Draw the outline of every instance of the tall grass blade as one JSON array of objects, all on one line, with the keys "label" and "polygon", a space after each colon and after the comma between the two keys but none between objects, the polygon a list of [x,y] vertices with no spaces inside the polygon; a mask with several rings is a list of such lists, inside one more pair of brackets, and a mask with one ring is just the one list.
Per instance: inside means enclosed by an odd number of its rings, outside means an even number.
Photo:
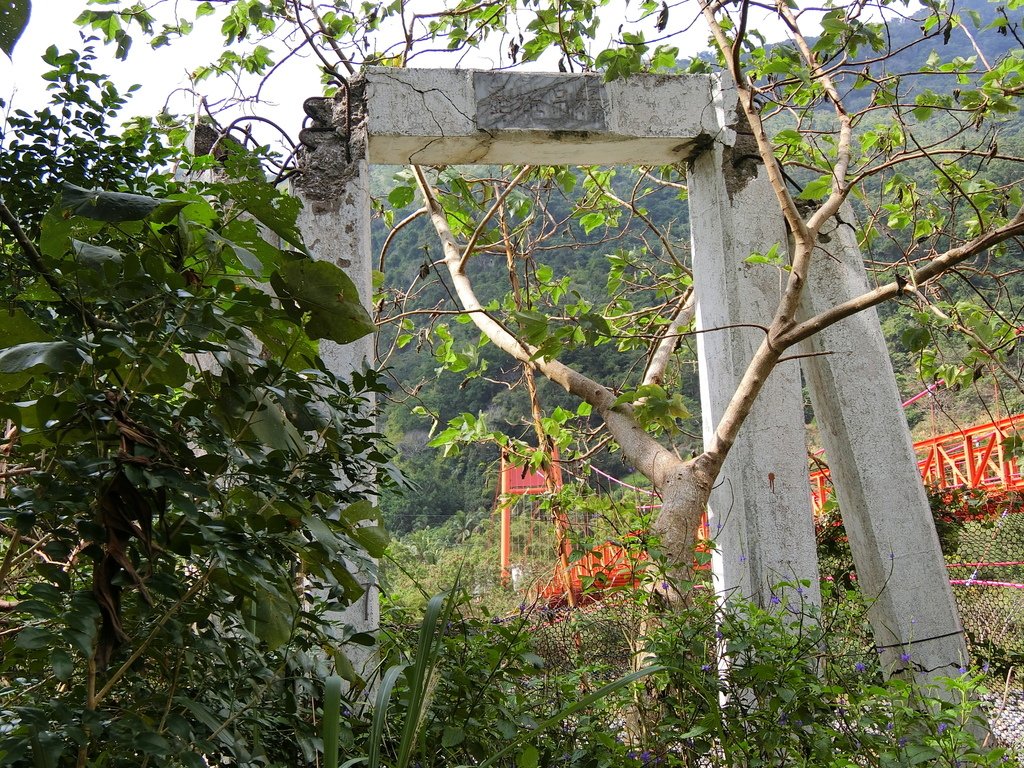
[{"label": "tall grass blade", "polygon": [[381,764],[381,750],[389,703],[396,682],[405,669],[407,665],[394,665],[386,670],[377,693],[371,725],[368,755],[368,765],[372,768],[379,768]]},{"label": "tall grass blade", "polygon": [[322,729],[324,752],[324,762],[325,768],[337,768],[338,762],[338,746],[340,726],[340,708],[342,681],[338,675],[330,675],[325,682],[325,692]]},{"label": "tall grass blade", "polygon": [[454,609],[458,585],[458,580],[450,592],[435,595],[428,603],[423,622],[420,628],[416,658],[406,673],[409,684],[409,703],[398,755],[397,768],[407,768],[417,741],[418,732],[430,703],[429,693],[431,678],[439,663],[444,632]]}]

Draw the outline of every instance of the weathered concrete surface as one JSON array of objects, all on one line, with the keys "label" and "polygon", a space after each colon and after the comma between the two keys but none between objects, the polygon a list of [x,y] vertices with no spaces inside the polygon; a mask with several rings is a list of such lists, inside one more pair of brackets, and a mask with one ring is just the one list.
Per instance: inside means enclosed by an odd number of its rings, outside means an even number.
[{"label": "weathered concrete surface", "polygon": [[[725,599],[734,595],[768,606],[779,582],[795,584],[781,597],[786,606],[798,610],[820,603],[819,573],[809,487],[799,366],[794,362],[784,362],[771,373],[728,457],[709,504],[710,534],[717,544],[712,558],[716,589]],[[709,440],[774,314],[785,278],[781,268],[764,264],[750,264],[745,261],[754,252],[766,253],[774,244],[785,254],[786,230],[759,160],[741,134],[734,149],[717,145],[692,162],[688,175],[695,286],[698,298],[696,315],[700,382],[705,441]]]},{"label": "weathered concrete surface", "polygon": [[468,70],[370,68],[360,75],[366,98],[371,163],[440,165],[459,164],[661,164],[679,162],[721,135],[721,123],[712,92],[718,79],[701,75],[638,75],[605,84],[599,74],[546,74],[489,72]]},{"label": "weathered concrete surface", "polygon": [[[297,175],[292,189],[304,204],[297,223],[314,258],[331,261],[345,270],[356,286],[363,304],[370,311],[372,300],[372,268],[370,221],[370,175],[366,155],[365,125],[356,114],[347,146],[344,137],[336,128],[346,124],[350,116],[343,101],[317,100],[315,106],[326,111],[305,135],[314,147],[307,146],[302,156],[302,172]],[[380,623],[379,590],[375,573],[360,570],[355,576],[366,589],[364,596],[344,611],[330,616],[337,629],[337,636],[341,641],[355,633],[376,632]],[[371,366],[374,360],[374,338],[372,334],[345,346],[321,339],[320,353],[328,367],[338,375],[347,376]],[[358,673],[371,673],[375,655],[374,648],[350,644],[344,648]],[[338,480],[348,485],[361,482],[362,478],[346,478]]]},{"label": "weathered concrete surface", "polygon": [[[889,671],[912,670],[920,682],[930,683],[938,676],[954,675],[967,659],[965,643],[929,506],[876,312],[871,308],[820,332],[806,343],[803,365],[856,568],[859,587],[872,604],[868,612],[883,665]],[[869,289],[853,227],[841,223],[826,235],[812,265],[801,312],[804,319]],[[847,209],[842,215],[850,222],[852,215]]]}]

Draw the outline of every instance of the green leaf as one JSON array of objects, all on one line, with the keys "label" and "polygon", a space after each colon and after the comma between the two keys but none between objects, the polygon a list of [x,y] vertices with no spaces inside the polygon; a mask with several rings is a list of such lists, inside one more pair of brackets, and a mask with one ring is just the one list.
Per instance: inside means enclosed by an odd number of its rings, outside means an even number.
[{"label": "green leaf", "polygon": [[931,341],[931,334],[928,329],[919,327],[910,327],[905,330],[901,336],[901,340],[904,346],[911,352],[918,352],[926,348]]},{"label": "green leaf", "polygon": [[15,646],[28,650],[37,650],[49,646],[53,641],[53,635],[49,630],[39,627],[26,627],[18,632],[15,639]]},{"label": "green leaf", "polygon": [[122,254],[115,249],[107,246],[98,246],[72,239],[71,244],[73,250],[81,263],[92,268],[102,269],[103,265],[108,262],[120,263],[123,258]]},{"label": "green leaf", "polygon": [[171,753],[171,746],[167,739],[154,732],[148,731],[147,732],[137,733],[133,735],[134,745],[143,752],[162,756]]},{"label": "green leaf", "polygon": [[51,664],[56,678],[61,681],[66,681],[71,679],[74,668],[73,662],[70,655],[62,649],[53,649],[50,655]]},{"label": "green leaf", "polygon": [[352,524],[371,519],[375,520],[379,519],[379,514],[376,508],[367,500],[360,500],[350,505],[341,512],[342,519]]},{"label": "green leaf", "polygon": [[312,339],[326,338],[341,344],[349,343],[375,331],[375,326],[360,300],[357,289],[351,279],[338,267],[328,262],[303,259],[285,264],[271,276],[271,284],[282,301],[292,301],[296,310],[306,316],[303,326]]},{"label": "green leaf", "polygon": [[388,195],[388,200],[394,209],[401,209],[413,202],[414,194],[412,187],[408,186],[398,186],[391,191]]},{"label": "green leaf", "polygon": [[798,196],[799,199],[811,200],[827,198],[830,193],[832,185],[832,179],[828,176],[823,176],[810,182],[806,185]]},{"label": "green leaf", "polygon": [[324,760],[325,768],[337,768],[340,718],[340,704],[342,685],[342,678],[333,674],[326,679],[322,729],[324,748]]},{"label": "green leaf", "polygon": [[465,733],[464,729],[456,726],[445,726],[443,730],[441,742],[443,747],[449,748],[461,744],[465,738]]},{"label": "green leaf", "polygon": [[255,598],[255,635],[266,644],[270,650],[275,650],[288,642],[292,634],[293,606],[284,600],[276,593],[264,590],[260,590]]},{"label": "green leaf", "polygon": [[352,538],[364,548],[370,556],[375,558],[383,556],[389,542],[389,537],[385,529],[379,526],[357,526],[352,533]]},{"label": "green leaf", "polygon": [[253,331],[257,337],[265,346],[272,357],[293,370],[302,370],[309,368],[318,352],[316,342],[311,340],[299,325],[286,319],[272,322],[265,322],[256,326]]},{"label": "green leaf", "polygon": [[[72,222],[64,216],[63,212],[59,206],[55,205],[45,213],[40,226],[40,234],[38,242],[39,249],[43,255],[55,261],[65,257],[70,247],[70,236],[73,226]],[[6,0],[0,0],[1,4]]]},{"label": "green leaf", "polygon": [[580,223],[583,228],[585,233],[589,235],[593,230],[603,225],[606,219],[605,214],[600,212],[590,212],[581,217]]},{"label": "green leaf", "polygon": [[14,48],[28,24],[31,11],[31,5],[30,0],[0,0],[0,48],[8,57],[12,57]]},{"label": "green leaf", "polygon": [[264,401],[249,422],[249,429],[253,435],[260,443],[273,449],[283,451],[301,456],[306,454],[306,446],[302,436],[289,420],[283,408],[276,402]]},{"label": "green leaf", "polygon": [[542,313],[530,309],[515,312],[514,315],[516,319],[521,325],[524,335],[529,342],[536,345],[543,341],[548,334],[548,317]]},{"label": "green leaf", "polygon": [[532,745],[526,745],[518,756],[516,762],[517,768],[536,768],[539,764],[539,751]]},{"label": "green leaf", "polygon": [[77,215],[109,223],[142,220],[166,201],[152,197],[127,193],[108,192],[97,190],[88,190],[65,181],[63,186],[62,207]]},{"label": "green leaf", "polygon": [[[59,371],[81,364],[85,358],[81,351],[72,343],[65,341],[40,341],[17,344],[0,351],[0,374],[25,374],[38,367]],[[23,379],[17,384],[17,378],[0,377],[0,389],[7,390],[21,385],[27,379]]]},{"label": "green leaf", "polygon": [[308,255],[302,243],[302,237],[296,223],[300,204],[297,199],[282,194],[269,184],[264,182],[251,182],[247,181],[226,185],[231,199],[266,227],[292,245],[303,250]]}]

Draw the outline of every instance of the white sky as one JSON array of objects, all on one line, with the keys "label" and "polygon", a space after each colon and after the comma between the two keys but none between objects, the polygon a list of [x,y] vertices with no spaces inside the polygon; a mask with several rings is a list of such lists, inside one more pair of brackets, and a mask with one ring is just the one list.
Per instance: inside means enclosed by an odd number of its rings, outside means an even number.
[{"label": "white sky", "polygon": [[[179,89],[190,89],[189,72],[216,59],[222,49],[218,20],[213,17],[204,17],[190,36],[158,50],[149,48],[144,36],[133,30],[135,42],[125,63],[113,57],[113,47],[96,42],[97,61],[93,65],[94,71],[109,75],[123,94],[134,83],[142,86],[129,101],[125,116],[156,114],[168,103],[172,112],[190,114],[195,110],[196,99],[193,94]],[[81,31],[73,22],[85,6],[85,0],[33,0],[33,12],[27,30],[18,43],[11,62],[0,53],[0,94],[12,107],[30,110],[46,104],[45,82],[39,78],[49,68],[41,59],[48,46],[56,44],[62,51],[82,48]],[[320,93],[319,73],[309,58],[295,56],[277,72],[260,96],[267,103],[253,112],[269,114],[295,136],[302,120],[301,104],[304,97]],[[207,80],[198,85],[211,102],[231,93],[230,83]],[[252,80],[253,90],[259,81]]]},{"label": "white sky", "polygon": [[[155,51],[150,48],[142,35],[133,32],[136,41],[126,62],[115,61],[112,47],[96,42],[98,58],[93,71],[109,74],[122,93],[131,85],[137,83],[144,86],[131,97],[124,116],[156,114],[167,103],[173,113],[192,114],[196,108],[196,96],[190,92],[189,72],[216,59],[222,50],[219,15],[200,18],[192,35]],[[39,78],[48,67],[40,60],[47,47],[54,43],[62,50],[81,49],[81,31],[73,21],[86,6],[85,0],[33,0],[33,13],[26,31],[15,49],[13,62],[0,54],[0,94],[11,107],[29,110],[39,108],[47,102],[44,82]],[[245,107],[248,113],[271,117],[295,138],[303,120],[302,100],[321,92],[318,62],[310,56],[301,54],[291,58],[275,73],[261,94],[262,104]],[[474,58],[456,61],[454,57],[426,55],[415,59],[414,66],[472,67],[489,68],[507,63],[476,53]],[[602,9],[605,36],[615,34],[619,23],[637,16],[634,3],[630,8],[622,5]],[[668,42],[679,47],[685,56],[706,48],[707,34],[701,29],[695,29]],[[231,83],[209,79],[198,85],[210,103],[231,94]],[[176,3],[186,17],[192,15],[196,0],[176,0],[166,5],[156,5],[154,14],[168,14]],[[673,10],[672,28],[683,22],[684,5]],[[530,67],[541,70],[555,70],[555,60],[549,60]],[[252,78],[246,86],[251,94],[258,81]],[[598,42],[597,51],[606,46]]]}]

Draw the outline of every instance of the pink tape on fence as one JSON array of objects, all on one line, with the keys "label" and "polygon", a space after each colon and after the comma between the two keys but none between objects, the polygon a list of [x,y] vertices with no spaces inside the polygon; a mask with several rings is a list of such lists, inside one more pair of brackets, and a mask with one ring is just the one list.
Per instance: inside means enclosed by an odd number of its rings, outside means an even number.
[{"label": "pink tape on fence", "polygon": [[955,580],[950,580],[950,584],[956,586],[988,586],[1005,588],[1024,589],[1024,584],[1020,583],[980,580],[959,579]]}]

